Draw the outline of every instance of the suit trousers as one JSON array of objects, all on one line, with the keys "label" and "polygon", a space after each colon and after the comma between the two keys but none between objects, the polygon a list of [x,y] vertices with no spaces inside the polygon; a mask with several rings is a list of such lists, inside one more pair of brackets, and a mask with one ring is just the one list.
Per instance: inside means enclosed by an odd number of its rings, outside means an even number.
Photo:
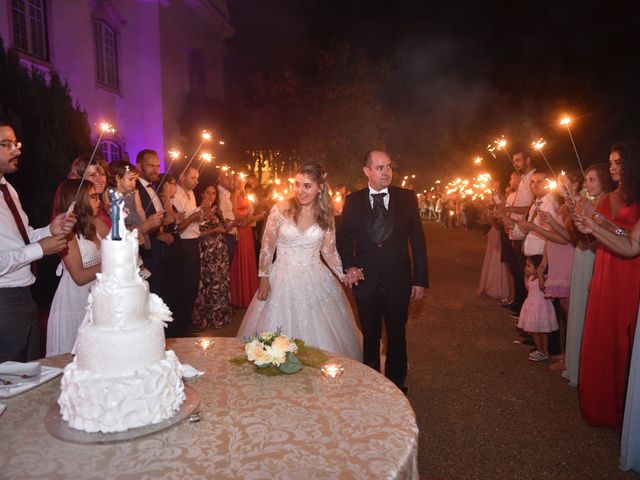
[{"label": "suit trousers", "polygon": [[520,308],[524,302],[527,294],[524,282],[524,275],[525,257],[523,251],[523,240],[512,240],[512,244],[514,253],[514,258],[510,264],[510,268],[514,282],[514,303]]},{"label": "suit trousers", "polygon": [[166,283],[171,283],[168,287],[170,300],[169,304],[173,311],[173,321],[167,326],[166,337],[189,337],[192,332],[192,315],[199,288],[200,272],[200,261],[199,238],[194,239],[177,239],[172,252],[173,256],[171,260],[171,272],[166,274]]},{"label": "suit trousers", "polygon": [[37,307],[31,295],[31,287],[16,287],[0,288],[0,362],[9,361],[26,362],[41,358],[40,345],[40,331],[37,316]]},{"label": "suit trousers", "polygon": [[400,388],[404,386],[407,370],[406,324],[408,317],[408,309],[410,292],[405,294],[390,291],[381,284],[372,293],[373,294],[364,298],[355,295],[358,312],[363,335],[363,363],[377,371],[380,371],[380,343],[383,323],[387,334],[387,355],[385,363],[385,376]]}]

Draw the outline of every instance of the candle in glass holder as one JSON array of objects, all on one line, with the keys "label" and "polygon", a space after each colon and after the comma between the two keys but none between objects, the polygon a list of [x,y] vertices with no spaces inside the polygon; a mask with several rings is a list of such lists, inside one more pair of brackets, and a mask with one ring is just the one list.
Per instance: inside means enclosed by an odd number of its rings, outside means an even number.
[{"label": "candle in glass holder", "polygon": [[342,376],[344,372],[344,368],[342,365],[334,363],[330,363],[324,365],[321,369],[322,374],[327,378],[337,378]]},{"label": "candle in glass holder", "polygon": [[215,344],[214,340],[210,338],[204,338],[195,342],[195,346],[200,350],[203,355],[206,355],[208,350]]}]

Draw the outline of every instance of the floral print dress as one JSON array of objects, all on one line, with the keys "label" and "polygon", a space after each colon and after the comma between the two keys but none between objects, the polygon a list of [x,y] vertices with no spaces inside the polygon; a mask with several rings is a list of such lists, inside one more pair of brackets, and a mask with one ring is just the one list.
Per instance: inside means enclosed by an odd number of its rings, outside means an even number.
[{"label": "floral print dress", "polygon": [[[224,236],[218,233],[213,233],[200,238],[199,242],[200,250],[200,263],[201,267],[199,289],[192,317],[194,328],[201,330],[209,328],[219,328],[232,322],[232,308],[230,303],[229,270],[227,248]],[[201,231],[223,226],[224,221],[218,208],[214,206],[214,218],[201,225]]]}]

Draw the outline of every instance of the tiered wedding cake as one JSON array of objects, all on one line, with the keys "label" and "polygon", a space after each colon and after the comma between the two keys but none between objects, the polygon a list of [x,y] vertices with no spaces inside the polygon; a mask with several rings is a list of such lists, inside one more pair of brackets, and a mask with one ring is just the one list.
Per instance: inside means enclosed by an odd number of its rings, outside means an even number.
[{"label": "tiered wedding cake", "polygon": [[73,428],[89,432],[116,432],[160,422],[172,416],[179,408],[185,398],[181,365],[173,351],[165,351],[164,322],[172,321],[171,312],[157,295],[149,293],[148,284],[138,275],[138,234],[125,231],[124,238],[120,240],[103,239],[101,243],[102,271],[91,290],[85,319],[78,332],[76,344],[76,358],[65,368],[61,384],[61,394],[58,401],[62,417]]}]

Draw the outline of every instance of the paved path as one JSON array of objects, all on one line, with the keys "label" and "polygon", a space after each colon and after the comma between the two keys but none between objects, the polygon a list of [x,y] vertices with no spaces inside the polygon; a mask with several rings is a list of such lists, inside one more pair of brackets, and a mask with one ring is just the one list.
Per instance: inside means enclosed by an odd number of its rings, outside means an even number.
[{"label": "paved path", "polygon": [[[431,285],[426,300],[412,310],[408,328],[410,367],[408,385],[410,389],[409,398],[416,412],[420,431],[420,474],[430,480],[466,479],[636,479],[640,476],[618,471],[619,439],[615,432],[588,427],[580,416],[576,389],[569,387],[564,379],[548,368],[548,364],[534,364],[527,359],[527,347],[513,343],[517,336],[512,319],[495,301],[474,296],[484,252],[485,237],[479,233],[460,229],[444,230],[441,225],[427,224],[425,228],[428,247]],[[216,335],[234,335],[244,312],[238,311],[233,325],[210,333]]]}]

